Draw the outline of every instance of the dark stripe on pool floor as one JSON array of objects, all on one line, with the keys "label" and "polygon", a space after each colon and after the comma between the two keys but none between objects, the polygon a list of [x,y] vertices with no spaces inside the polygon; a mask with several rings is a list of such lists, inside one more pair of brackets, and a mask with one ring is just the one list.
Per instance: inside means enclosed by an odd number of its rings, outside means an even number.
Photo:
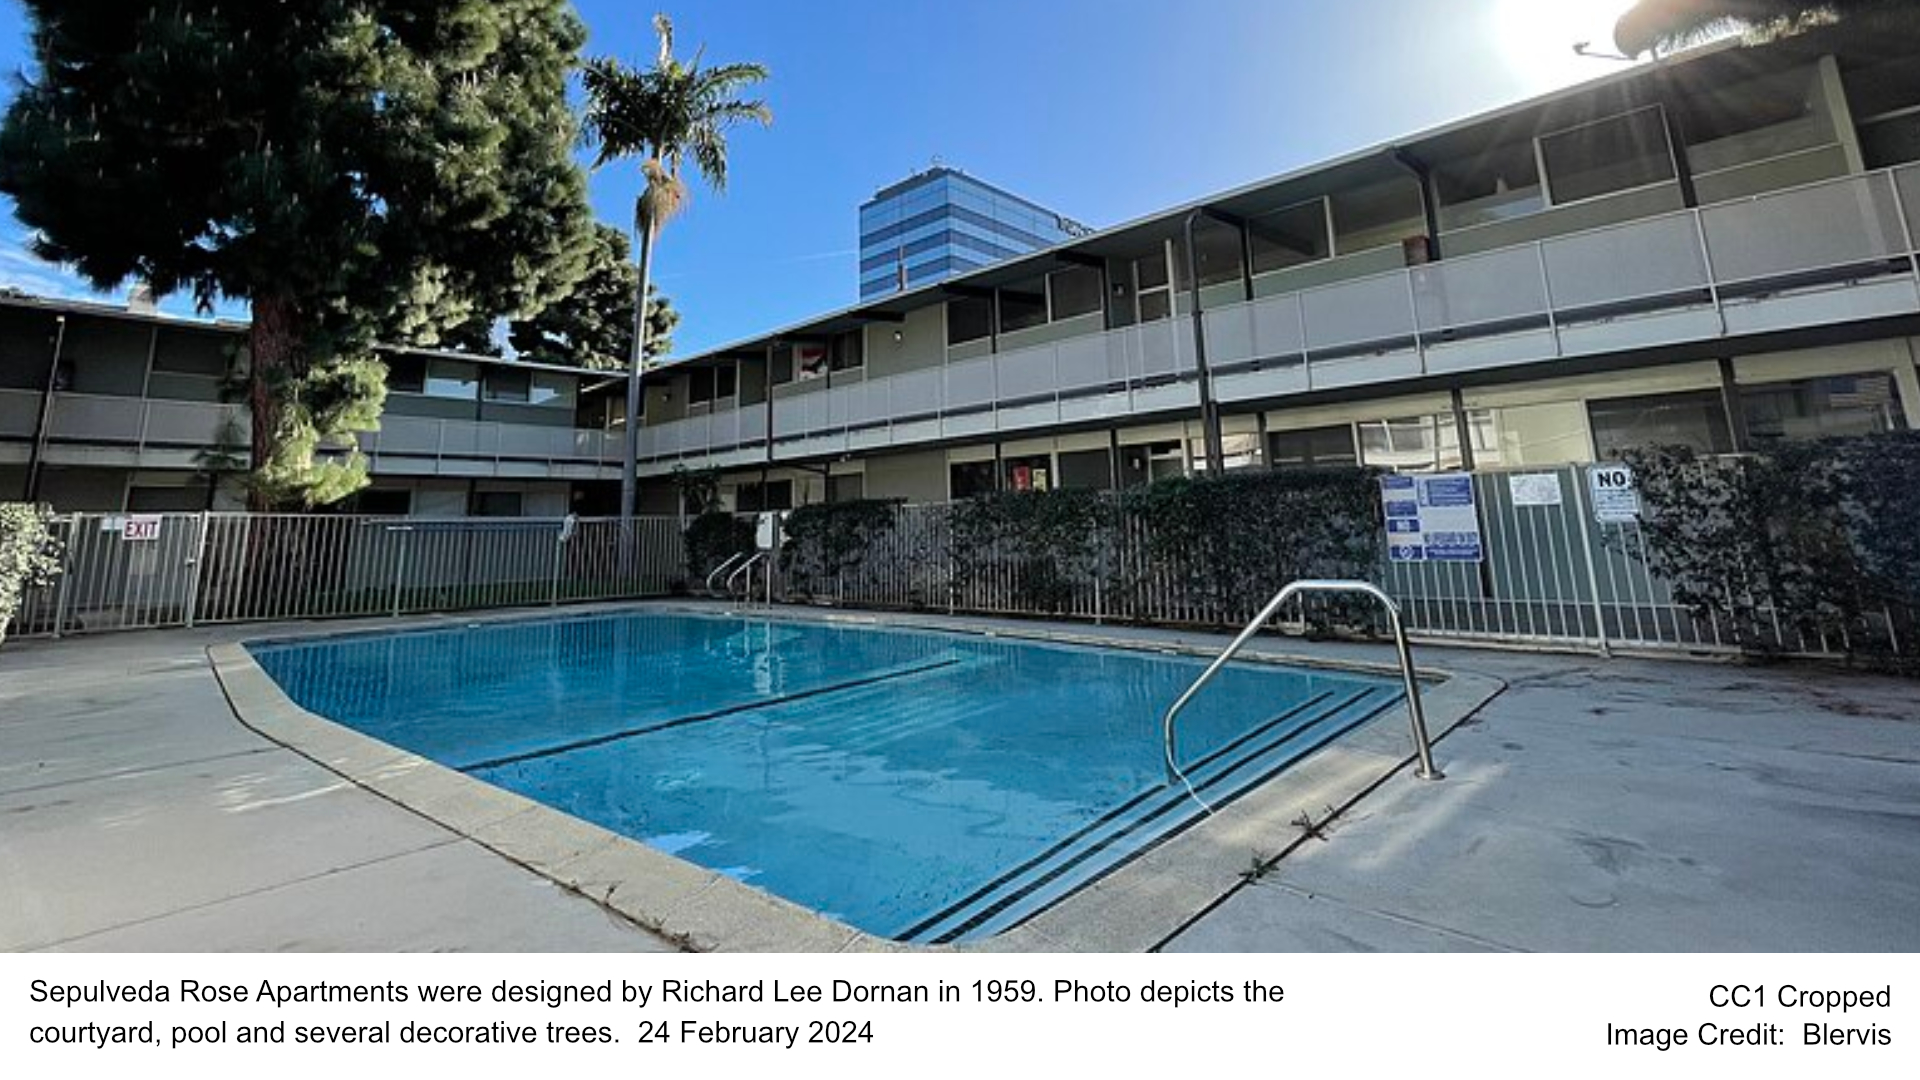
[{"label": "dark stripe on pool floor", "polygon": [[[1395,705],[1402,697],[1396,694],[1358,716],[1347,718],[1325,730],[1319,730],[1322,722],[1332,719],[1359,699],[1352,699],[1316,721],[1225,766],[1221,771],[1196,787],[1201,791],[1211,788],[1251,762],[1289,742],[1310,735],[1314,736],[1307,744],[1252,779],[1236,787],[1216,804],[1224,805],[1282,773],[1300,759]],[[1182,792],[1178,797],[1135,819],[1094,846],[1065,861],[1033,881],[970,915],[967,919],[931,939],[936,945],[954,942],[1118,842],[1179,808],[1187,797]],[[1205,815],[1192,814],[1174,821],[1165,833],[1154,837],[1137,850],[1105,867],[1075,888],[1083,888],[1182,833]],[[1022,922],[1048,907],[1051,902],[1021,917]]]},{"label": "dark stripe on pool floor", "polygon": [[927,673],[960,664],[960,659],[949,659],[935,663],[874,675],[677,718],[534,750],[500,757],[457,767],[459,771],[470,773],[563,754],[670,729],[706,722],[815,697],[878,684]]},{"label": "dark stripe on pool floor", "polygon": [[[1167,785],[1163,782],[1145,789],[1075,830],[1051,846],[1013,867],[966,895],[896,935],[895,940],[910,941],[967,907],[989,896],[1030,870],[1057,855],[1102,826],[1108,824],[1166,789]],[[1323,691],[1220,748],[1213,753],[1187,767],[1191,771],[1199,768],[1278,725],[1321,703],[1332,696],[1332,691]],[[1335,708],[1343,708],[1357,699],[1357,695]]]}]

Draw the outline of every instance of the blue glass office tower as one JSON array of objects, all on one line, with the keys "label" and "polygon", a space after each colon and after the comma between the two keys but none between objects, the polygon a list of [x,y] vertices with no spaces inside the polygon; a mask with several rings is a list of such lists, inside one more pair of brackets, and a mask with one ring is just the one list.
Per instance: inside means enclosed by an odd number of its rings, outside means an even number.
[{"label": "blue glass office tower", "polygon": [[1087,228],[1052,211],[953,169],[937,166],[881,190],[860,208],[860,297],[865,300],[925,284],[1087,234]]}]

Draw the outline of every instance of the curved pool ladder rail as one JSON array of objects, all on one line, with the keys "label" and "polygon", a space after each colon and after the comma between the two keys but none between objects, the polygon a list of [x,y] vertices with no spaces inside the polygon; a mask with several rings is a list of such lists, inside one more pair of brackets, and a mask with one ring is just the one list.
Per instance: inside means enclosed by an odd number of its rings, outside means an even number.
[{"label": "curved pool ladder rail", "polygon": [[[739,566],[727,579],[725,589],[726,595],[730,597],[734,596],[736,584],[742,575],[746,575],[746,583],[742,598],[751,603],[753,584],[752,572],[755,566],[767,561],[768,552],[762,551],[756,553],[744,563]],[[766,578],[770,604],[771,580],[771,564],[768,563]]]},{"label": "curved pool ladder rail", "polygon": [[747,555],[743,551],[730,556],[707,576],[705,584],[706,592],[711,596],[723,595],[715,581],[732,569]]},{"label": "curved pool ladder rail", "polygon": [[1405,691],[1412,736],[1420,764],[1416,775],[1425,780],[1443,780],[1443,774],[1435,767],[1412,657],[1398,606],[1384,591],[1366,581],[1310,580],[1295,581],[1279,591],[1247,626],[1174,703],[1163,718],[1163,753],[1169,786],[1178,780],[1201,806],[1211,813],[1213,808],[1200,797],[1177,762],[1175,721],[1181,712],[1214,677],[1228,664],[1290,600],[1305,593],[1360,594],[1376,600],[1386,610],[1394,640]]}]

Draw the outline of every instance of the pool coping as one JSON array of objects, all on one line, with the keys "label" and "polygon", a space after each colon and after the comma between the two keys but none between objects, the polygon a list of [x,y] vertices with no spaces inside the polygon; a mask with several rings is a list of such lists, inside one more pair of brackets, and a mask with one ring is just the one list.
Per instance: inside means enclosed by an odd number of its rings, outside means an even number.
[{"label": "pool coping", "polygon": [[[1416,781],[1404,707],[1387,710],[1293,764],[1287,770],[1007,932],[988,939],[955,945],[912,945],[881,938],[754,887],[347,728],[297,706],[253,659],[247,645],[342,637],[386,629],[414,629],[554,618],[553,612],[521,610],[359,627],[319,626],[208,646],[207,656],[240,724],[360,786],[590,900],[690,951],[811,952],[1135,952],[1153,949],[1244,881],[1259,863],[1277,859],[1320,834],[1322,826],[1384,783]],[[801,608],[754,608],[657,601],[570,610],[572,615],[636,610],[860,625],[1211,658],[1220,646],[1134,639],[1043,626],[985,627],[901,616]],[[1504,681],[1482,674],[1421,667],[1422,701],[1436,743],[1504,689]],[[1242,655],[1248,662],[1397,677],[1397,666],[1262,651]]]}]

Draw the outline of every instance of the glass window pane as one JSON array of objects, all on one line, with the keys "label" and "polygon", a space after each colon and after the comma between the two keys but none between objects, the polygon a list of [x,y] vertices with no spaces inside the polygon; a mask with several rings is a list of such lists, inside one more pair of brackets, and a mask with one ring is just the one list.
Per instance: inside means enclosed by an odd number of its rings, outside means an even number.
[{"label": "glass window pane", "polygon": [[955,463],[950,466],[950,497],[956,500],[969,498],[994,491],[996,487],[993,461]]},{"label": "glass window pane", "polygon": [[1142,293],[1138,296],[1139,314],[1140,321],[1145,322],[1168,318],[1171,313],[1171,293],[1164,288],[1150,292]]},{"label": "glass window pane", "polygon": [[1649,108],[1540,138],[1540,144],[1548,175],[1548,188],[1556,205],[1671,180],[1675,174],[1660,110]]},{"label": "glass window pane", "polygon": [[1046,299],[1042,283],[1036,282],[1029,287],[1004,287],[999,292],[1002,332],[1012,332],[1041,326],[1047,322]]},{"label": "glass window pane", "polygon": [[389,372],[387,383],[389,391],[408,393],[420,393],[424,391],[427,380],[427,362],[423,357],[395,355],[384,358]]},{"label": "glass window pane", "polygon": [[955,345],[987,338],[992,335],[992,320],[993,316],[991,302],[984,298],[968,297],[951,301],[947,304],[949,345]]},{"label": "glass window pane", "polygon": [[1102,311],[1102,276],[1099,270],[1089,267],[1079,267],[1050,275],[1049,282],[1052,299],[1052,319],[1059,320]]},{"label": "glass window pane", "polygon": [[1636,446],[1661,445],[1683,445],[1702,453],[1728,453],[1733,448],[1720,392],[1712,390],[1591,401],[1588,410],[1597,454],[1602,460],[1618,458],[1623,450]]},{"label": "glass window pane", "polygon": [[1274,468],[1326,466],[1357,466],[1359,462],[1352,426],[1343,424],[1301,430],[1272,432],[1269,436],[1270,460]]},{"label": "glass window pane", "polygon": [[729,363],[716,370],[716,396],[723,399],[737,396],[738,390],[738,370],[736,365]]},{"label": "glass window pane", "polygon": [[1439,206],[1440,227],[1445,230],[1460,229],[1537,212],[1545,206],[1538,175],[1537,161],[1531,140],[1504,144],[1433,164],[1433,175]]},{"label": "glass window pane", "polygon": [[1195,259],[1201,286],[1206,287],[1237,282],[1242,279],[1242,247],[1240,229],[1210,219],[1204,219],[1195,223],[1194,236]]},{"label": "glass window pane", "polygon": [[478,384],[478,374],[473,364],[435,359],[429,362],[425,393],[431,396],[469,400],[476,398]]},{"label": "glass window pane", "polygon": [[1888,371],[1865,374],[1802,380],[1742,388],[1740,398],[1748,432],[1755,442],[1876,434],[1904,429],[1904,419],[1896,382]]},{"label": "glass window pane", "polygon": [[1112,486],[1109,451],[1105,449],[1083,451],[1063,452],[1058,455],[1059,483],[1060,488],[1087,490],[1105,490]]},{"label": "glass window pane", "polygon": [[1254,218],[1249,224],[1254,273],[1260,274],[1324,259],[1330,254],[1325,205],[1321,199]]},{"label": "glass window pane", "polygon": [[1003,462],[1006,490],[1047,492],[1054,488],[1051,455],[1035,455],[1006,458]]},{"label": "glass window pane", "polygon": [[1133,263],[1136,287],[1141,290],[1153,289],[1169,284],[1167,260],[1163,250],[1157,250],[1149,254],[1135,259]]}]

